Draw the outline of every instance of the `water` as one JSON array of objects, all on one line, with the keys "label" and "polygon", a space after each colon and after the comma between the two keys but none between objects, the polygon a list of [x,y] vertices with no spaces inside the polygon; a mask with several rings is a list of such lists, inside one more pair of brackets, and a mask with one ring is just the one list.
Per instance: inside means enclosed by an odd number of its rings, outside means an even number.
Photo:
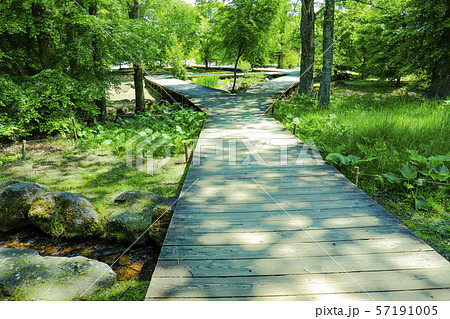
[{"label": "water", "polygon": [[53,239],[48,237],[38,229],[33,227],[23,228],[23,229],[6,232],[0,232],[0,248],[20,248],[33,249],[43,256],[53,256],[66,257],[83,256],[103,262],[109,265],[116,272],[118,280],[130,280],[134,279],[145,280],[150,280],[152,274],[156,264],[160,249],[152,246],[140,247],[133,247],[124,254],[128,246],[111,242],[98,238],[86,240],[73,240]]}]

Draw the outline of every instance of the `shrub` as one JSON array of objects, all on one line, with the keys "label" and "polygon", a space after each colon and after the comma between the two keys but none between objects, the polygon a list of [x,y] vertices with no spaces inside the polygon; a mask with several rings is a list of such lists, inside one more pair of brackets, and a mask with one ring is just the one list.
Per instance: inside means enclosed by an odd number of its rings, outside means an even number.
[{"label": "shrub", "polygon": [[70,118],[91,119],[98,114],[97,108],[93,101],[101,95],[97,85],[93,85],[92,80],[73,78],[61,70],[48,69],[28,78],[23,83],[17,83],[7,76],[0,77],[0,137],[5,137],[12,140],[41,133],[50,134],[54,132],[64,133],[69,132],[71,127]]}]

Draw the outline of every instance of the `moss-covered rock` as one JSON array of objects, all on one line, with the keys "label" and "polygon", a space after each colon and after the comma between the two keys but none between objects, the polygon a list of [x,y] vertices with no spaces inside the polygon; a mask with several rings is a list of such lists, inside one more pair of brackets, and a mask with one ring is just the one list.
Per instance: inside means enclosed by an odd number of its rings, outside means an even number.
[{"label": "moss-covered rock", "polygon": [[167,204],[169,203],[164,203],[157,205],[154,209],[152,213],[151,222],[151,226],[148,232],[150,239],[159,246],[162,246],[170,223],[173,213],[173,207]]},{"label": "moss-covered rock", "polygon": [[27,216],[32,204],[38,195],[49,189],[47,187],[34,183],[14,181],[4,181],[0,183],[0,230],[5,231],[31,224]]},{"label": "moss-covered rock", "polygon": [[72,300],[80,297],[87,298],[97,291],[108,288],[116,283],[116,274],[107,264],[94,260],[79,256],[70,258],[64,257],[41,257],[35,250],[27,249],[0,248],[0,299],[27,300]]},{"label": "moss-covered rock", "polygon": [[54,237],[61,237],[68,238],[75,237],[84,238],[94,235],[98,230],[98,225],[97,214],[88,199],[84,196],[80,194],[63,192],[53,192],[43,194],[38,196],[32,206],[28,214],[31,221],[43,231],[48,234]]},{"label": "moss-covered rock", "polygon": [[129,202],[133,203],[137,201],[138,200],[145,200],[154,203],[155,205],[160,203],[163,202],[164,198],[162,195],[155,193],[147,191],[143,191],[136,190],[132,191],[128,191],[121,194],[115,199],[115,203],[125,203]]},{"label": "moss-covered rock", "polygon": [[143,245],[147,243],[148,239],[148,235],[147,231],[151,223],[152,214],[152,210],[155,205],[163,201],[164,197],[155,193],[139,191],[129,191],[118,196],[115,201],[115,211],[106,219],[105,228],[105,232],[107,237],[116,239],[117,241],[127,243],[134,243],[138,245]]}]

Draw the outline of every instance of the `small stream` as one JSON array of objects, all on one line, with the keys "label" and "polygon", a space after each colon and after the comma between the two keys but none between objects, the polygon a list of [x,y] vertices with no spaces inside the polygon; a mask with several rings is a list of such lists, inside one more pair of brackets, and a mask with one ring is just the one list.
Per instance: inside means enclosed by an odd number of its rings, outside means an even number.
[{"label": "small stream", "polygon": [[129,246],[115,243],[99,238],[84,240],[51,239],[38,229],[33,227],[28,227],[23,229],[6,232],[0,232],[0,248],[11,248],[34,249],[42,256],[50,256],[67,257],[82,256],[100,261],[110,265],[112,269],[116,272],[118,280],[130,280],[134,279],[145,280],[150,280],[159,255],[160,249],[152,246],[140,247],[133,247],[122,256]]}]

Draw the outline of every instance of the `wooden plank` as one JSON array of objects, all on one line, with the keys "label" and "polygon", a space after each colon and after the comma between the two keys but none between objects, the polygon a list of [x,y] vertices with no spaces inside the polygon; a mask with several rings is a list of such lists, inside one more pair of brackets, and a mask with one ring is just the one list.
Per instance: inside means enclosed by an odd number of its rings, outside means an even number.
[{"label": "wooden plank", "polygon": [[185,277],[189,278],[212,277],[225,277],[270,276],[313,274],[346,273],[395,270],[439,268],[450,272],[450,264],[434,251],[418,252],[389,253],[372,255],[366,254],[357,255],[289,258],[275,258],[220,260],[213,259],[207,260],[160,260],[153,274],[153,278],[160,277]]},{"label": "wooden plank", "polygon": [[304,177],[284,179],[269,179],[265,180],[255,179],[257,183],[251,179],[240,179],[218,180],[202,178],[198,179],[194,178],[192,183],[185,182],[183,188],[194,191],[199,189],[203,192],[216,191],[227,191],[234,190],[233,193],[239,193],[243,191],[254,190],[271,192],[276,190],[293,189],[291,190],[306,188],[338,188],[347,185],[350,187],[356,187],[350,181],[341,175],[340,177],[330,176],[318,178],[316,177]]},{"label": "wooden plank", "polygon": [[402,227],[388,225],[388,226],[338,229],[328,230],[324,229],[288,231],[269,231],[263,232],[250,229],[244,232],[228,233],[230,232],[198,233],[194,234],[181,231],[170,230],[167,234],[163,245],[178,245],[182,246],[191,245],[239,245],[262,244],[270,245],[276,243],[298,243],[329,242],[353,240],[372,239],[389,238],[390,236],[397,237],[413,237],[410,231]]},{"label": "wooden plank", "polygon": [[293,231],[302,228],[306,230],[327,229],[335,229],[355,227],[383,226],[389,224],[396,224],[397,222],[394,218],[387,215],[378,217],[372,216],[367,216],[339,218],[326,218],[313,220],[309,218],[293,218],[286,214],[265,218],[264,220],[231,222],[221,219],[209,218],[200,222],[173,220],[171,222],[174,232],[178,229],[192,233],[210,233],[219,231],[222,232],[241,232],[250,229],[257,231]]},{"label": "wooden plank", "polygon": [[239,212],[248,211],[248,212],[265,210],[268,211],[278,211],[283,208],[286,211],[301,211],[304,209],[328,209],[341,208],[364,207],[373,201],[370,197],[360,197],[358,198],[352,198],[343,200],[317,201],[278,202],[280,203],[273,202],[253,203],[245,203],[241,204],[237,203],[231,203],[227,205],[223,204],[219,204],[215,205],[210,203],[202,205],[203,204],[189,204],[179,201],[177,205],[177,210],[183,210],[184,212],[199,213],[206,213],[210,212],[214,213],[235,212]]},{"label": "wooden plank", "polygon": [[177,222],[183,221],[188,225],[189,223],[198,224],[208,221],[214,222],[218,221],[222,223],[231,223],[254,222],[269,219],[273,221],[286,220],[290,223],[292,221],[291,217],[303,223],[306,219],[317,223],[322,221],[331,222],[339,222],[341,218],[375,217],[378,218],[391,218],[391,215],[377,205],[371,205],[366,207],[320,210],[316,209],[296,211],[288,211],[287,213],[280,209],[275,211],[230,212],[224,213],[212,213],[196,214],[177,210],[177,213],[172,217],[172,221]]},{"label": "wooden plank", "polygon": [[[316,171],[312,170],[305,169],[300,172],[285,173],[281,172],[271,172],[261,173],[253,172],[238,174],[240,173],[220,173],[216,174],[207,172],[194,172],[187,174],[185,182],[188,183],[198,178],[204,179],[205,178],[210,178],[215,181],[226,180],[231,180],[236,179],[240,180],[245,179],[254,179],[258,181],[266,179],[289,180],[294,181],[300,177],[314,177],[319,178],[323,176],[332,176],[338,173],[325,169]],[[284,181],[280,181],[281,183]]]},{"label": "wooden plank", "polygon": [[298,195],[321,194],[327,194],[355,192],[361,192],[361,190],[357,189],[355,185],[349,182],[334,182],[326,185],[329,187],[324,187],[324,182],[319,183],[308,183],[310,186],[294,187],[294,188],[289,185],[285,185],[285,188],[275,186],[264,188],[264,190],[255,183],[245,185],[246,187],[241,187],[238,192],[226,186],[217,185],[216,187],[209,187],[207,188],[199,186],[197,183],[193,185],[185,196],[187,197],[206,198],[213,197],[217,198],[230,197],[240,198],[248,196],[257,195],[267,192],[272,196],[285,195]]},{"label": "wooden plank", "polygon": [[255,177],[255,181],[250,177],[241,178],[237,177],[223,178],[214,178],[214,176],[203,176],[190,175],[188,174],[184,183],[188,187],[195,182],[196,184],[205,186],[212,185],[221,185],[228,184],[231,188],[234,183],[238,188],[240,183],[253,183],[260,186],[265,189],[267,184],[268,185],[276,186],[278,184],[288,184],[290,187],[303,186],[308,182],[322,182],[326,183],[328,181],[334,182],[335,181],[343,181],[350,182],[341,174],[312,175],[304,176],[274,177],[266,177],[263,179]]},{"label": "wooden plank", "polygon": [[431,247],[427,245],[419,239],[413,240],[409,237],[391,237],[389,238],[363,240],[347,240],[332,242],[321,242],[320,247],[315,243],[274,243],[269,247],[265,244],[222,245],[212,245],[180,246],[164,245],[161,250],[158,260],[213,260],[275,258],[304,257],[339,256],[348,256],[364,254],[370,254],[377,255],[388,253],[426,251],[434,251]]},{"label": "wooden plank", "polygon": [[346,274],[317,274],[274,276],[248,277],[208,278],[162,278],[158,277],[152,278],[152,288],[146,298],[165,297],[175,298],[198,297],[208,298],[215,297],[254,297],[277,296],[300,296],[355,293],[388,292],[412,290],[450,289],[450,276],[448,276],[448,269],[412,269],[414,270],[382,271],[366,272]]},{"label": "wooden plank", "polygon": [[[320,301],[332,302],[353,301],[439,301],[448,301],[448,297],[450,294],[450,289],[445,289],[437,288],[435,289],[424,289],[396,291],[370,292],[370,295],[363,293],[349,293],[341,294],[337,293],[331,294],[292,295],[272,296],[261,297],[257,296],[225,297],[193,297],[189,298],[183,297],[171,297],[171,300],[182,301],[234,301],[238,300],[243,301]],[[166,297],[149,297],[145,300],[167,300]]]},{"label": "wooden plank", "polygon": [[262,191],[262,190],[257,194],[241,194],[241,196],[228,196],[198,197],[188,194],[179,199],[177,205],[181,206],[193,204],[194,205],[230,205],[244,205],[242,204],[249,205],[256,204],[260,205],[270,203],[277,203],[282,206],[288,203],[292,207],[298,204],[300,208],[304,203],[334,201],[334,202],[341,201],[364,199],[368,199],[368,196],[364,192],[354,190],[344,191],[338,193],[334,192],[328,193],[326,188],[324,192],[299,195],[295,194],[285,194],[277,195]]}]

